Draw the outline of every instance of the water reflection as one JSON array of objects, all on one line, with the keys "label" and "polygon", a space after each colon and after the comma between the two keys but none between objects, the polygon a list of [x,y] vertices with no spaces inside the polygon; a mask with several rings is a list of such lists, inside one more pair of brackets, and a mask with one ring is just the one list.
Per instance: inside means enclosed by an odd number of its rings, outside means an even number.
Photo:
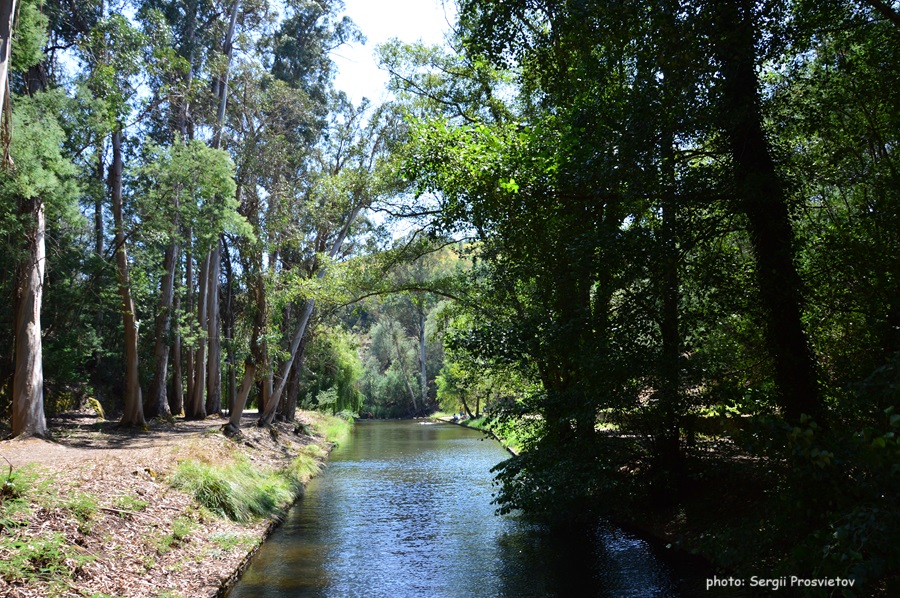
[{"label": "water reflection", "polygon": [[515,518],[494,516],[490,468],[507,456],[496,443],[482,440],[479,433],[450,425],[422,425],[416,422],[359,422],[348,445],[334,451],[325,473],[311,483],[305,496],[291,512],[282,528],[264,545],[230,597],[276,597],[417,596],[440,597],[501,596],[680,596],[686,583],[696,586],[700,581],[681,580],[646,542],[612,528],[601,528],[579,540],[550,535]]}]

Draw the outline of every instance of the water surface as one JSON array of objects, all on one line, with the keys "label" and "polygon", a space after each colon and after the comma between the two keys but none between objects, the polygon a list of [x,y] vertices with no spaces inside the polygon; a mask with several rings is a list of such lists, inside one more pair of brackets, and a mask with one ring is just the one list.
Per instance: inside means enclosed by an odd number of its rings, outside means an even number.
[{"label": "water surface", "polygon": [[311,482],[304,497],[289,514],[283,526],[263,545],[243,577],[228,595],[233,598],[385,596],[461,597],[544,596],[674,597],[682,595],[681,587],[698,587],[699,580],[692,580],[662,560],[649,543],[614,528],[598,528],[589,542],[551,536],[515,517],[494,515],[490,469],[509,455],[495,442],[483,439],[479,432],[448,424],[425,424],[413,421],[360,421],[355,427],[350,441],[332,453],[326,471]]}]

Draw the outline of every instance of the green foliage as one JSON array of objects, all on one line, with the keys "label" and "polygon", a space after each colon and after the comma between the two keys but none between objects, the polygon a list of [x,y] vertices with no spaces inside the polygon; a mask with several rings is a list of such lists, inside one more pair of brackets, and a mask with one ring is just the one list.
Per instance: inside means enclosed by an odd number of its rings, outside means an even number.
[{"label": "green foliage", "polygon": [[313,424],[316,434],[324,437],[326,441],[331,442],[337,445],[343,444],[348,439],[353,427],[353,414],[344,411],[332,416],[325,416],[322,420],[318,420]]},{"label": "green foliage", "polygon": [[137,512],[146,509],[149,503],[146,501],[130,495],[124,495],[119,497],[118,497],[115,503],[116,508],[122,510],[132,512]]},{"label": "green foliage", "polygon": [[219,547],[223,552],[227,553],[237,548],[246,551],[253,549],[259,544],[259,540],[254,536],[233,532],[223,532],[210,535],[209,539]]},{"label": "green foliage", "polygon": [[180,462],[175,472],[168,480],[173,487],[189,493],[204,507],[221,516],[240,522],[246,522],[256,518],[271,516],[292,503],[302,490],[303,486],[321,467],[313,454],[303,454],[295,460],[289,468],[275,472],[261,472],[245,459],[223,466],[212,465],[200,461],[186,460]]},{"label": "green foliage", "polygon": [[14,469],[10,467],[10,471],[0,487],[0,528],[11,530],[24,524],[25,518],[32,512],[31,498],[40,491],[40,474],[34,467],[28,467]]},{"label": "green foliage", "polygon": [[44,533],[32,534],[19,530],[34,508],[53,509],[61,506],[74,515],[81,533],[87,533],[97,510],[97,501],[93,496],[86,494],[74,494],[59,504],[53,489],[53,481],[35,467],[25,467],[11,471],[0,492],[0,527],[4,532],[0,537],[0,576],[8,583],[40,584],[51,593],[60,592],[68,585],[74,572],[96,557],[85,553],[69,543],[64,535],[59,533]]},{"label": "green foliage", "polygon": [[147,224],[169,237],[175,237],[180,231],[171,230],[175,221],[192,229],[201,249],[208,247],[224,232],[252,239],[252,231],[245,218],[240,215],[235,197],[234,164],[227,152],[211,148],[199,140],[184,141],[178,137],[170,147],[154,147],[149,149],[146,163],[135,171],[137,187],[142,190],[137,198]]},{"label": "green foliage", "polygon": [[64,132],[58,121],[58,116],[66,101],[64,94],[57,92],[38,93],[33,97],[19,97],[14,100],[12,126],[16,133],[13,137],[10,152],[15,164],[14,168],[0,171],[0,196],[7,211],[14,205],[17,199],[40,198],[48,207],[48,218],[56,218],[68,213],[77,193],[77,187],[74,180],[75,168],[69,159],[63,155],[61,149],[64,139]]},{"label": "green foliage", "polygon": [[154,540],[155,548],[160,556],[175,548],[179,547],[187,540],[189,535],[196,527],[196,523],[189,517],[182,516],[175,518],[172,522],[172,531],[164,534]]},{"label": "green foliage", "polygon": [[351,334],[337,327],[326,327],[320,330],[307,346],[306,367],[311,379],[305,386],[306,399],[302,402],[305,407],[329,410],[333,415],[345,410],[355,412],[359,410],[362,397],[357,385],[362,375],[362,369],[355,340]]},{"label": "green foliage", "polygon": [[21,0],[17,5],[17,23],[12,40],[10,63],[10,71],[21,73],[38,64],[44,60],[44,48],[47,42],[47,35],[48,19],[42,10],[43,6],[41,0]]},{"label": "green foliage", "polygon": [[7,537],[0,540],[0,549],[6,556],[0,563],[0,575],[9,583],[45,583],[51,587],[64,584],[72,575],[76,569],[95,558],[80,552],[68,544],[64,535],[59,533],[40,535],[23,540]]},{"label": "green foliage", "polygon": [[78,528],[79,532],[86,535],[90,533],[99,505],[97,498],[93,495],[88,493],[73,493],[63,502],[63,506],[73,514],[78,522]]}]

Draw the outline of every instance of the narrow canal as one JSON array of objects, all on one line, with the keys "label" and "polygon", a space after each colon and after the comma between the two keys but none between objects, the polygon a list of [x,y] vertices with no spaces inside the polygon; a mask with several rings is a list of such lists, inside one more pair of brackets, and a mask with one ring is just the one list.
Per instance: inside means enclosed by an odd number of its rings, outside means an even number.
[{"label": "narrow canal", "polygon": [[673,597],[694,594],[702,582],[667,564],[649,544],[617,529],[599,528],[589,546],[551,537],[514,517],[501,517],[494,514],[490,468],[508,456],[496,442],[484,440],[479,432],[447,424],[365,421],[357,423],[350,441],[332,453],[326,471],[310,484],[304,497],[289,514],[283,526],[265,543],[240,581],[229,594],[230,598],[383,596],[388,597],[499,597],[546,596]]}]

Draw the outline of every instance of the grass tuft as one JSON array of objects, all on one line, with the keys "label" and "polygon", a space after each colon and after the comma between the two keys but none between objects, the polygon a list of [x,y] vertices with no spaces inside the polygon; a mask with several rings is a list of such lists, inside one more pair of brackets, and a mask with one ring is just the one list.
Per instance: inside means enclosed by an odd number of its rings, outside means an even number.
[{"label": "grass tuft", "polygon": [[0,577],[11,583],[28,583],[37,581],[50,582],[61,582],[70,577],[74,570],[94,558],[77,552],[68,543],[64,535],[59,533],[52,534],[25,539],[3,538],[0,542],[0,552],[6,557],[0,560]]},{"label": "grass tuft", "polygon": [[212,512],[238,522],[244,522],[276,513],[293,502],[302,490],[303,486],[321,467],[314,454],[309,451],[302,454],[285,470],[274,472],[262,472],[256,469],[245,459],[231,464],[219,466],[192,460],[182,461],[170,479],[170,484],[174,487],[190,493],[199,503]]},{"label": "grass tuft", "polygon": [[324,436],[327,441],[339,445],[343,444],[349,437],[353,424],[352,415],[347,412],[342,412],[337,415],[329,415],[323,414],[321,419],[314,422],[313,427],[318,435]]}]

